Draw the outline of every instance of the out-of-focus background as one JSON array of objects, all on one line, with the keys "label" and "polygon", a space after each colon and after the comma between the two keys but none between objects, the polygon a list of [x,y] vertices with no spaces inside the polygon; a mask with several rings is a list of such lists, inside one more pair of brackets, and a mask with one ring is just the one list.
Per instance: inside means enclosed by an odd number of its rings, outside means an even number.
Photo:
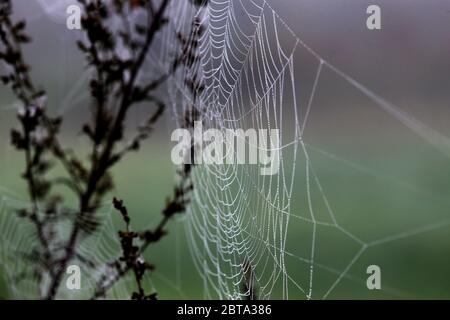
[{"label": "out-of-focus background", "polygon": [[[402,116],[397,118],[335,73],[326,68],[322,72],[303,137],[308,149],[315,176],[320,180],[321,191],[317,184],[308,182],[304,167],[304,155],[297,157],[291,214],[309,219],[307,193],[311,197],[316,218],[325,223],[317,225],[315,242],[313,298],[362,299],[395,298],[450,298],[450,158],[445,141],[436,140],[437,133],[450,138],[450,2],[445,0],[379,0],[375,2],[363,0],[267,0],[271,6],[299,38],[326,61],[402,110]],[[67,145],[82,153],[85,143],[79,133],[79,124],[88,117],[89,93],[81,88],[87,87],[87,76],[82,59],[76,48],[74,32],[65,29],[64,7],[46,13],[52,1],[31,0],[14,0],[16,15],[29,20],[29,29],[34,41],[26,49],[26,56],[33,68],[33,77],[49,92],[49,108],[65,116],[64,137]],[[155,134],[145,145],[141,152],[122,162],[115,171],[117,184],[114,194],[125,200],[137,229],[157,222],[166,197],[172,190],[175,170],[170,159],[170,134],[175,125],[168,113]],[[186,231],[182,218],[171,225],[169,236],[147,252],[147,258],[158,267],[151,279],[161,299],[206,298],[203,281],[193,264],[186,239]],[[23,158],[9,144],[9,130],[17,125],[15,100],[7,88],[0,87],[0,190],[9,198],[26,199],[26,187],[20,177],[23,167]],[[304,220],[291,217],[287,237],[286,269],[289,276],[308,289],[311,228]],[[297,100],[299,116],[304,114],[317,69],[317,60],[301,46],[294,57]],[[371,31],[366,28],[366,8],[373,3],[381,7],[382,30]],[[366,267],[373,264],[380,266],[382,273],[382,290],[368,290],[366,286]],[[0,296],[8,298],[8,287],[0,269]],[[130,118],[130,125],[139,124],[145,109],[139,109]],[[330,207],[341,229],[327,226],[333,222],[326,204]],[[305,298],[303,294],[291,288],[289,298]],[[428,139],[421,137],[423,124],[432,133]],[[7,205],[2,205],[0,215],[11,214]],[[415,123],[418,119],[421,125],[409,127],[400,120]],[[274,289],[272,298],[283,297],[280,290]],[[287,31],[281,42],[293,41]],[[362,251],[359,241],[367,245]]]}]

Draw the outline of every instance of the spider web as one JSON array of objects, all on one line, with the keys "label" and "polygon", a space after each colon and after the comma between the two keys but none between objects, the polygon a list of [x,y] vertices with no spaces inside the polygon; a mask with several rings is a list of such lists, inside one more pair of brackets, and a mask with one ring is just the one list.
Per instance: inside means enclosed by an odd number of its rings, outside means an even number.
[{"label": "spider web", "polygon": [[[45,295],[49,283],[46,277],[43,281],[35,275],[37,260],[30,260],[26,257],[34,248],[39,249],[37,245],[39,242],[33,224],[17,216],[17,211],[29,206],[29,201],[21,200],[20,196],[0,186],[0,269],[3,281],[6,281],[9,299],[34,299]],[[80,267],[81,277],[81,289],[71,290],[63,283],[60,288],[57,299],[89,299],[105,275],[112,279],[116,276],[117,270],[108,265],[121,255],[121,246],[116,235],[118,228],[112,219],[116,212],[109,201],[99,209],[98,216],[102,226],[95,235],[85,239],[78,245],[77,255],[70,264]],[[135,281],[132,275],[127,275],[115,284],[108,292],[106,298],[111,299],[130,299],[130,293],[135,290]],[[150,290],[158,292],[153,280],[154,277],[165,282],[165,286],[173,286],[177,291],[176,285],[159,273],[144,275],[144,287]],[[57,224],[55,236],[61,239],[66,239],[69,233],[71,224],[63,222]]]},{"label": "spider web", "polygon": [[[311,153],[318,152],[352,167],[356,171],[368,171],[356,164],[311,146],[304,136],[325,73],[333,73],[339,81],[348,84],[373,103],[445,155],[450,155],[450,144],[448,139],[375,93],[327,61],[301,40],[267,1],[209,0],[206,7],[197,7],[186,1],[173,1],[170,8],[170,25],[161,34],[159,50],[152,52],[151,61],[156,61],[160,72],[170,69],[170,58],[183,50],[175,35],[191,33],[193,19],[198,18],[205,29],[199,41],[200,58],[192,66],[180,69],[169,84],[168,97],[177,125],[181,126],[184,114],[194,106],[201,115],[204,129],[281,129],[280,172],[273,176],[261,176],[258,165],[220,165],[196,166],[193,176],[195,186],[188,214],[179,222],[184,226],[190,251],[195,265],[203,280],[204,298],[244,299],[251,295],[251,286],[257,291],[259,298],[328,298],[344,278],[360,283],[366,280],[348,274],[352,267],[368,249],[450,225],[450,220],[444,220],[368,241],[360,238],[342,225],[316,171]],[[2,189],[0,201],[0,267],[14,298],[34,298],[39,291],[38,280],[27,278],[22,281],[15,281],[21,273],[30,271],[29,265],[16,257],[16,253],[32,248],[36,242],[28,226],[11,212],[30,205],[18,195]],[[112,207],[105,205],[103,230],[80,248],[85,256],[100,266],[120,255],[120,250],[111,216]],[[320,253],[319,236],[323,229],[335,231],[352,243],[352,255],[343,257],[342,268],[318,261],[317,257]],[[63,291],[61,298],[88,297],[89,291],[104,269],[88,268],[80,261],[74,261],[83,268],[83,292]],[[304,60],[316,64],[310,88],[298,88],[296,68]],[[63,106],[76,106],[80,99],[88,98],[83,86],[87,74],[83,75],[65,96]],[[52,1],[40,0],[46,16],[51,15],[57,21],[63,21],[64,11]],[[205,86],[198,100],[194,102],[185,81],[197,76]],[[111,294],[110,298],[128,298],[133,279],[126,278]],[[330,278],[330,286],[317,292],[316,283],[324,270]],[[304,236],[301,243],[290,238],[293,224],[301,225]],[[294,201],[304,201],[305,212],[293,211]],[[304,184],[304,195],[297,194],[294,187]],[[146,67],[149,75],[155,68],[154,63],[148,63]],[[179,289],[179,284],[165,279],[167,284]],[[314,201],[314,194],[319,194],[320,204]],[[61,234],[66,233],[65,226],[61,226]],[[367,172],[379,178],[378,172]],[[308,98],[299,100],[299,93]],[[150,277],[147,282],[154,287]]]},{"label": "spider web", "polygon": [[[252,295],[251,289],[256,290],[259,298],[281,297],[285,298],[327,298],[343,278],[352,278],[347,272],[369,248],[447,226],[450,221],[446,220],[371,241],[362,240],[341,225],[335,214],[313,165],[310,154],[315,149],[304,140],[304,134],[324,72],[332,73],[342,82],[349,84],[356,91],[445,155],[450,156],[450,140],[392,104],[328,62],[301,40],[267,1],[211,0],[200,10],[182,1],[173,4],[170,15],[178,18],[165,33],[161,50],[156,58],[165,69],[165,57],[182,50],[173,37],[176,33],[189,33],[195,18],[205,30],[199,40],[199,58],[192,66],[185,68],[176,75],[169,92],[178,126],[182,125],[183,115],[193,107],[200,113],[204,129],[214,128],[224,132],[228,129],[281,129],[280,173],[273,176],[260,176],[257,165],[219,165],[197,166],[194,172],[194,187],[193,202],[184,223],[192,256],[197,269],[203,278],[205,298],[245,299]],[[333,229],[352,242],[354,253],[340,269],[327,266],[316,261],[318,234],[320,228]],[[310,91],[305,93],[301,87],[299,92],[309,97],[302,103],[297,102],[298,87],[295,77],[295,64],[300,60],[299,56],[315,62],[316,66]],[[292,212],[292,202],[297,195],[293,193],[297,172],[302,172],[306,183],[305,198],[307,215]],[[314,290],[317,269],[326,271],[334,275],[329,287],[316,294]],[[288,242],[290,222],[300,223],[305,229],[304,243]],[[197,92],[201,98],[194,102],[185,83],[193,78],[202,80],[205,90]],[[319,192],[321,204],[313,203],[312,192]],[[327,214],[317,218],[319,209]],[[330,157],[335,156],[319,149],[318,151]],[[288,264],[287,259],[297,262]],[[361,283],[365,279],[355,279]],[[295,270],[296,277],[291,276]],[[356,165],[347,161],[350,166]]]}]

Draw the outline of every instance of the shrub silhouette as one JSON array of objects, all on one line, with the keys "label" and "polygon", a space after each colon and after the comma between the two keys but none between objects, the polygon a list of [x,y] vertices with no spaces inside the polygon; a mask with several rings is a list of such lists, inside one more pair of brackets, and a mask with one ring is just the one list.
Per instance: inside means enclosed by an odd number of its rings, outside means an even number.
[{"label": "shrub silhouette", "polygon": [[[8,67],[8,72],[1,75],[1,81],[10,88],[22,104],[17,116],[21,127],[11,131],[11,142],[17,150],[23,153],[26,162],[23,178],[27,183],[31,206],[20,210],[18,215],[32,223],[39,242],[38,248],[26,254],[24,258],[34,262],[35,273],[43,284],[44,275],[50,279],[41,298],[56,299],[67,266],[75,259],[90,264],[77,250],[85,238],[96,233],[101,223],[97,215],[99,207],[114,187],[114,178],[110,170],[131,152],[137,152],[142,142],[150,136],[154,127],[165,111],[165,105],[156,92],[180,65],[189,66],[197,57],[195,50],[198,37],[203,31],[198,21],[194,21],[191,35],[177,35],[183,47],[181,55],[175,57],[166,73],[149,82],[140,83],[138,79],[149,52],[154,44],[156,34],[168,24],[167,10],[170,0],[155,1],[149,0],[116,0],[106,3],[99,0],[78,0],[83,9],[82,24],[85,40],[77,43],[93,76],[89,83],[91,98],[91,119],[82,126],[82,132],[89,142],[91,150],[88,161],[83,161],[71,150],[65,147],[60,139],[60,129],[64,119],[49,115],[46,106],[46,94],[31,78],[30,71],[22,52],[22,46],[32,40],[26,33],[26,21],[13,21],[11,0],[3,0],[0,5],[0,58]],[[142,276],[155,268],[143,259],[143,253],[149,245],[156,243],[166,234],[165,227],[172,217],[184,212],[189,202],[189,194],[193,187],[190,178],[192,166],[186,165],[180,169],[178,182],[162,213],[162,221],[152,230],[134,231],[130,229],[130,216],[122,200],[114,199],[114,207],[122,215],[126,229],[118,233],[122,248],[122,255],[107,265],[115,271],[112,278],[108,273],[100,277],[93,293],[92,299],[105,297],[109,289],[127,273],[132,272],[136,281],[137,291],[130,293],[132,299],[156,299],[156,293],[145,293],[142,284]],[[145,125],[136,128],[136,135],[127,141],[124,132],[127,115],[136,104],[145,102],[153,106]],[[77,198],[78,207],[75,211],[65,208],[64,199],[54,187],[59,183],[69,188]],[[67,239],[57,239],[53,230],[63,220],[70,220],[70,231]],[[134,10],[142,11],[147,17],[145,24],[132,21],[126,13]],[[48,175],[56,163],[61,163],[65,170],[65,175],[52,180]],[[127,28],[112,29],[108,24],[108,19],[113,16],[120,19]],[[197,79],[191,79],[189,86],[194,97],[202,90],[202,85]],[[196,119],[195,105],[189,111],[184,126],[189,128]],[[119,46],[132,53],[126,58],[121,57],[117,52]]]}]

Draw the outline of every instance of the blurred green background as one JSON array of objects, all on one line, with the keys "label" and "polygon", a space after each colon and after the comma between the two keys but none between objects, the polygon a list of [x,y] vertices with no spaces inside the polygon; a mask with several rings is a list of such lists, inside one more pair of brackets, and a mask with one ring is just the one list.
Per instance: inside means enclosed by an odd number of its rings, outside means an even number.
[{"label": "blurred green background", "polygon": [[[312,163],[340,224],[367,243],[393,235],[401,238],[367,248],[351,267],[327,298],[376,299],[380,298],[433,299],[448,298],[450,294],[449,283],[450,221],[448,214],[450,203],[446,191],[450,187],[448,161],[438,156],[430,157],[431,150],[411,145],[409,152],[405,148],[399,152],[359,157],[375,167],[382,165],[384,169],[370,172],[341,161],[331,160],[315,150],[311,151]],[[170,150],[154,141],[149,143],[144,152],[132,156],[115,170],[117,187],[113,194],[124,199],[131,214],[135,229],[157,224],[166,196],[170,194],[174,181],[174,170],[168,158]],[[146,252],[146,258],[157,266],[156,273],[150,278],[161,299],[204,298],[204,283],[195,269],[190,255],[182,218],[170,223],[169,236]],[[321,298],[339,277],[360,249],[360,245],[334,227],[318,226],[313,291],[313,298]],[[286,266],[288,274],[300,284],[308,283],[308,264],[297,257],[308,258],[311,235],[310,223],[291,217],[286,250],[294,255],[286,255]],[[26,195],[24,185],[18,178],[21,172],[23,158],[12,152],[7,160],[2,159],[1,168],[10,168],[1,172],[0,178],[3,186],[20,195]],[[297,173],[294,204],[292,214],[307,217],[304,174]],[[366,286],[366,267],[372,264],[380,265],[382,272],[382,290],[369,291]],[[313,185],[312,198],[318,220],[330,222],[321,194]],[[295,287],[291,287],[289,298],[305,298]],[[8,297],[8,291],[3,281],[0,297]],[[273,298],[282,298],[281,290],[274,290]],[[419,233],[403,237],[403,232],[411,231]],[[7,210],[2,210],[1,214],[13,214]],[[116,226],[121,227],[120,220],[116,219]],[[364,152],[371,153],[374,149],[368,148]]]}]

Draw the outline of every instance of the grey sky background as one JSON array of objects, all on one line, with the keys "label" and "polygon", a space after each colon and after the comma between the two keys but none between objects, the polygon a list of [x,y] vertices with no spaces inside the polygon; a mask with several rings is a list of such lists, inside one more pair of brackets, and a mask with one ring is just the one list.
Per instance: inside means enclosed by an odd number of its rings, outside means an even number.
[{"label": "grey sky background", "polygon": [[[359,0],[268,0],[269,4],[286,22],[299,37],[323,58],[375,92],[436,129],[450,133],[447,123],[450,116],[450,0],[379,0],[375,1]],[[75,45],[76,35],[65,28],[64,12],[67,5],[75,0],[50,1],[46,0],[15,0],[16,15],[27,18],[34,41],[26,50],[36,80],[49,89],[51,104],[59,111],[67,94],[80,80],[83,73],[83,62]],[[303,105],[311,86],[316,66],[315,61],[301,55],[295,61],[298,91],[306,88],[300,100]],[[318,94],[325,105],[328,98],[335,102],[334,93],[338,90],[341,97],[347,96],[350,102],[358,97],[356,92],[341,87],[338,79],[328,79],[325,74],[320,83]],[[371,31],[366,28],[366,8],[371,4],[380,5],[382,13],[382,31]],[[6,89],[0,87],[0,98],[8,103],[14,101]],[[78,97],[71,97],[69,110],[80,110],[84,105],[77,105]],[[10,113],[2,113],[1,122],[11,120]],[[289,35],[281,33],[281,41],[292,41]],[[315,108],[315,113],[328,113],[327,108]],[[73,119],[81,117],[84,112],[72,112]],[[349,115],[355,110],[350,107]]]}]

